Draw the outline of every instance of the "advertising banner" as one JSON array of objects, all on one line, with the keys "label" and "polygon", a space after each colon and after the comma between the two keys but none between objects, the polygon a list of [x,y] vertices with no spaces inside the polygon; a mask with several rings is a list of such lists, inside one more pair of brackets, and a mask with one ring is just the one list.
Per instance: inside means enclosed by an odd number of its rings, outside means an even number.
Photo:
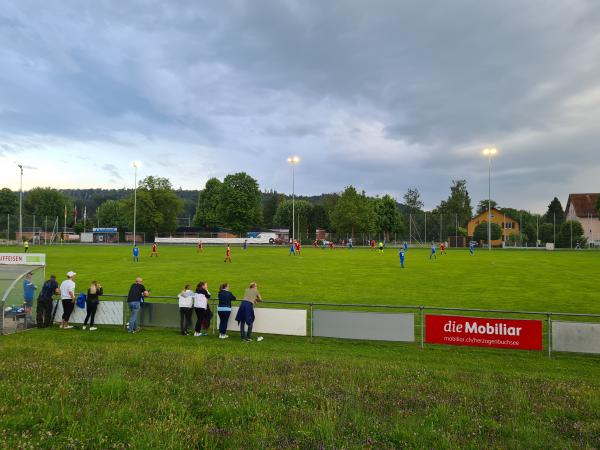
[{"label": "advertising banner", "polygon": [[0,253],[0,265],[28,265],[45,266],[45,254],[25,253]]},{"label": "advertising banner", "polygon": [[[303,336],[307,336],[307,311],[303,309],[282,309],[255,307],[255,321],[253,325],[253,332],[259,333],[278,334],[284,335]],[[237,313],[238,307],[233,307],[228,323],[227,330],[239,332],[240,328],[235,319]]]},{"label": "advertising banner", "polygon": [[414,314],[400,314],[365,312],[354,312],[323,310],[315,310],[313,316],[314,336],[351,339],[372,340],[404,342],[414,342],[415,338],[414,325]]},{"label": "advertising banner", "polygon": [[542,320],[503,319],[460,316],[434,315],[426,315],[426,326],[425,331],[427,343],[432,343],[453,345],[472,346],[529,350],[542,350]]},{"label": "advertising banner", "polygon": [[574,322],[552,321],[552,346],[554,351],[573,352],[600,354],[600,323],[588,323]]}]

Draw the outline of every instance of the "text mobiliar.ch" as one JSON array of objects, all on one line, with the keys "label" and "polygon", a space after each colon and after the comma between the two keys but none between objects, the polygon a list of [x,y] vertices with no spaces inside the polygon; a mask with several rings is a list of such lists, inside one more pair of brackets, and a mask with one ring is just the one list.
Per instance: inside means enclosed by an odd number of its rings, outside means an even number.
[{"label": "text mobiliar.ch", "polygon": [[445,332],[456,333],[478,334],[504,336],[520,336],[521,334],[522,327],[510,326],[503,323],[489,324],[491,323],[480,324],[476,321],[472,322],[465,322],[464,325],[453,320],[450,320],[445,323],[443,328]]}]

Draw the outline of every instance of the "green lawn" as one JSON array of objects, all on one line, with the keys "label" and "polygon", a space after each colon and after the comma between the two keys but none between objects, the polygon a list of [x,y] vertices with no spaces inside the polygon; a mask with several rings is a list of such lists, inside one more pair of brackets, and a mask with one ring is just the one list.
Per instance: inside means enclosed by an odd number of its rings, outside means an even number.
[{"label": "green lawn", "polygon": [[0,448],[321,448],[381,448],[400,447],[423,448],[597,448],[600,442],[600,359],[581,355],[559,355],[550,360],[540,353],[432,346],[423,351],[414,344],[375,343],[317,339],[311,345],[306,338],[268,337],[262,342],[242,343],[237,339],[179,337],[174,331],[146,330],[136,335],[105,327],[96,332],[52,329],[38,330],[0,338]]},{"label": "green lawn", "polygon": [[[376,342],[267,336],[263,342],[242,343],[234,336],[230,339],[181,337],[173,330],[147,329],[133,336],[116,327],[102,327],[97,331],[42,329],[0,337],[0,448],[388,448],[392,447],[429,448],[598,448],[600,444],[600,357],[591,355],[555,354],[551,360],[539,352],[440,346]],[[149,259],[147,246],[140,264],[130,262],[129,247],[47,247],[48,271],[62,276],[68,269],[78,271],[78,292],[94,278],[102,281],[108,293],[124,293],[136,275],[142,275],[155,295],[175,295],[183,283],[207,280],[214,292],[221,281],[229,280],[236,295],[254,279],[267,299],[411,305],[428,305],[600,313],[595,282],[600,268],[600,252],[477,251],[474,257],[459,249],[430,262],[425,250],[409,250],[406,270],[400,270],[395,249],[379,253],[361,249],[304,250],[302,257],[288,257],[286,248],[233,249],[233,264],[223,264],[224,247],[210,247],[200,256],[193,247],[161,247],[159,259]]]},{"label": "green lawn", "polygon": [[209,282],[209,290],[216,292],[220,282],[229,281],[234,294],[241,294],[249,282],[257,281],[264,298],[272,300],[348,303],[445,306],[565,312],[600,313],[600,298],[598,294],[598,275],[600,271],[600,252],[576,251],[548,252],[544,251],[478,250],[472,258],[466,250],[449,250],[447,254],[430,261],[428,250],[409,249],[404,270],[399,269],[397,250],[387,248],[383,254],[366,249],[342,249],[328,250],[305,248],[300,257],[288,256],[287,248],[254,248],[244,251],[240,248],[233,248],[233,264],[224,264],[224,247],[205,247],[203,254],[198,255],[194,247],[177,247],[161,246],[159,259],[149,258],[149,247],[143,247],[141,261],[133,264],[130,256],[131,248],[123,246],[49,246],[29,250],[47,253],[48,273],[56,273],[60,280],[69,269],[78,272],[78,290],[82,290],[94,279],[101,281],[107,293],[121,294],[126,292],[136,276],[141,275],[154,295],[175,296],[185,283]]}]

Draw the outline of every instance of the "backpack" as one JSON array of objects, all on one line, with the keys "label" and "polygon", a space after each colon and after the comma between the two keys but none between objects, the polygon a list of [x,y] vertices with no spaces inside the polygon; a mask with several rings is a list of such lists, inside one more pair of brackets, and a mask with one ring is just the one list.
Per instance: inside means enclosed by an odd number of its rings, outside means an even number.
[{"label": "backpack", "polygon": [[81,292],[77,298],[76,303],[79,308],[84,309],[86,308],[86,298],[87,300],[86,294],[82,293]]}]

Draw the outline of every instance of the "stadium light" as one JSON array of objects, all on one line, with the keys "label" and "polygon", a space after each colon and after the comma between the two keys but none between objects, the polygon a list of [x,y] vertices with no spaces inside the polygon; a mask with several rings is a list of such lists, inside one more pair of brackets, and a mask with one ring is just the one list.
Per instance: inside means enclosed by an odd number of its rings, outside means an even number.
[{"label": "stadium light", "polygon": [[142,166],[140,161],[133,161],[131,165],[134,169],[134,210],[133,233],[133,245],[135,248],[136,242],[136,229],[137,195],[137,169]]},{"label": "stadium light", "polygon": [[292,164],[292,243],[295,235],[295,165],[299,163],[301,159],[297,156],[292,156],[287,158],[288,163]]},{"label": "stadium light", "polygon": [[482,150],[482,154],[488,157],[488,250],[491,251],[491,162],[492,158],[497,152],[496,148],[490,147],[492,148],[486,148]]},{"label": "stadium light", "polygon": [[[19,164],[18,166],[20,169],[20,186],[19,207],[19,233],[21,241],[23,241],[22,228],[22,211],[23,189],[23,165]],[[11,236],[7,236],[7,240],[9,240]]]}]

